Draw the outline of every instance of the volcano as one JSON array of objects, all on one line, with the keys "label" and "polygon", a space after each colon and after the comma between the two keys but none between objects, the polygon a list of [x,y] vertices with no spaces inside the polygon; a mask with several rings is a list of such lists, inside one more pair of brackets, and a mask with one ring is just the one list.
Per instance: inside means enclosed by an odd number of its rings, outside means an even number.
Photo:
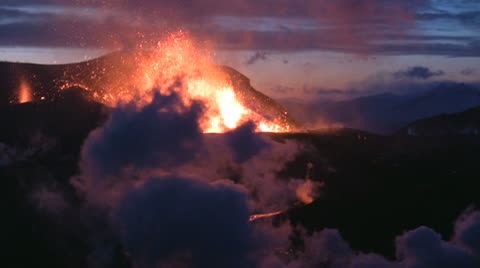
[{"label": "volcano", "polygon": [[[64,97],[66,91],[72,88],[82,88],[88,99],[105,104],[110,104],[126,94],[131,94],[132,88],[138,85],[139,78],[143,75],[139,63],[150,52],[116,52],[88,61],[78,63],[59,65],[45,65],[2,62],[0,68],[0,107],[29,101],[36,102],[51,102]],[[283,127],[298,128],[298,124],[291,118],[286,109],[271,98],[253,88],[248,78],[233,68],[226,66],[212,66],[212,69],[216,70],[225,76],[231,84],[238,101],[254,113],[259,115],[266,121],[274,121]]]},{"label": "volcano", "polygon": [[[429,129],[463,129],[476,126],[479,110],[475,109],[455,117],[413,124],[419,135],[402,135],[382,136],[352,129],[334,130],[330,132],[287,133],[271,134],[272,138],[282,144],[291,140],[308,145],[310,150],[302,152],[277,172],[279,181],[305,176],[305,162],[314,162],[315,171],[312,179],[325,181],[326,186],[322,196],[309,205],[287,208],[273,220],[278,221],[288,220],[311,231],[337,227],[355,250],[381,253],[393,259],[395,250],[392,242],[398,234],[420,225],[431,226],[445,237],[450,237],[453,231],[451,224],[467,206],[479,206],[478,158],[476,154],[480,147],[477,135],[464,136],[440,135],[434,137],[422,135],[420,123]],[[44,267],[86,267],[86,261],[94,248],[87,240],[92,235],[89,226],[84,226],[84,201],[69,182],[78,172],[81,149],[89,133],[105,123],[110,106],[100,98],[98,88],[105,84],[105,92],[111,84],[121,86],[126,90],[134,68],[126,64],[129,54],[115,53],[98,59],[78,64],[50,66],[12,63],[1,63],[1,94],[0,121],[3,127],[0,137],[0,177],[2,181],[1,195],[6,201],[9,220],[4,222],[4,229],[9,231],[6,237],[8,262],[15,262],[14,267],[26,267],[33,258]],[[216,66],[230,77],[237,96],[253,110],[260,110],[265,117],[285,116],[285,120],[291,120],[280,105],[251,87],[248,78],[228,67]],[[71,208],[59,215],[47,216],[33,199],[40,185],[50,185],[59,191]],[[112,253],[113,264],[107,267],[131,267],[129,259],[119,241],[113,240]],[[240,176],[234,167],[225,167],[230,177]],[[26,90],[26,103],[20,100],[19,93]],[[47,195],[47,201],[57,199]],[[109,232],[109,230],[101,229],[95,232]],[[117,80],[111,78],[122,73]]]}]

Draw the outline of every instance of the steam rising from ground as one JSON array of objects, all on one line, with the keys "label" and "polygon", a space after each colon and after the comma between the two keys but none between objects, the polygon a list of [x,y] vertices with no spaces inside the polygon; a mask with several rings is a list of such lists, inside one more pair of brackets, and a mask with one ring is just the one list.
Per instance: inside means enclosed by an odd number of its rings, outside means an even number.
[{"label": "steam rising from ground", "polygon": [[388,260],[381,256],[371,253],[359,253],[351,249],[347,242],[343,240],[340,234],[337,230],[326,229],[306,239],[306,250],[300,260],[294,267],[367,267],[390,268],[404,268],[423,267],[427,268],[466,267],[471,268],[480,266],[480,258],[479,249],[480,213],[471,210],[466,212],[459,218],[455,224],[455,233],[450,241],[443,240],[441,236],[433,230],[427,227],[423,226],[411,231],[408,231],[398,236],[395,241],[396,249],[396,260],[392,261]]},{"label": "steam rising from ground", "polygon": [[83,147],[81,165],[82,173],[71,181],[89,204],[107,210],[112,223],[134,263],[141,266],[154,267],[161,265],[183,264],[188,267],[250,267],[259,259],[258,252],[269,245],[267,232],[258,230],[247,221],[252,211],[286,208],[295,197],[288,187],[288,182],[277,181],[276,174],[286,161],[292,160],[298,150],[298,145],[290,143],[283,144],[274,142],[255,132],[255,124],[251,121],[226,134],[204,134],[199,127],[204,106],[201,102],[192,102],[187,106],[175,92],[167,96],[156,94],[150,103],[141,107],[132,102],[118,106],[104,125],[90,134]]},{"label": "steam rising from ground", "polygon": [[[479,259],[478,233],[480,218],[477,212],[468,212],[457,221],[455,236],[450,242],[443,241],[437,233],[426,227],[407,232],[397,238],[397,261],[390,261],[379,255],[354,252],[336,230],[324,230],[311,236],[304,235],[305,251],[290,255],[289,237],[292,231],[288,223],[274,228],[268,220],[249,222],[249,216],[258,211],[282,211],[298,197],[310,203],[312,183],[307,179],[304,183],[278,180],[276,174],[299,150],[299,145],[292,143],[278,143],[271,140],[266,135],[254,132],[254,126],[251,122],[225,134],[204,134],[197,125],[202,108],[201,102],[185,107],[177,95],[164,96],[157,94],[151,103],[139,109],[134,103],[118,106],[104,125],[90,134],[82,151],[81,174],[72,180],[78,191],[84,195],[90,206],[101,208],[134,265],[140,267],[300,267],[478,267]],[[292,192],[292,185],[300,186]]]},{"label": "steam rising from ground", "polygon": [[187,178],[166,177],[157,179],[152,178],[143,185],[129,192],[123,198],[115,212],[114,221],[119,225],[122,239],[130,255],[136,263],[146,267],[251,267],[253,263],[249,256],[255,247],[252,226],[246,224],[249,213],[246,192],[240,187],[227,182],[218,182],[211,184],[204,183]]},{"label": "steam rising from ground", "polygon": [[[248,221],[280,214],[295,202],[312,203],[318,196],[318,190],[322,185],[311,180],[309,165],[305,180],[280,180],[277,175],[303,148],[293,141],[282,143],[271,140],[267,134],[258,132],[265,119],[249,113],[245,117],[228,101],[225,109],[234,107],[233,115],[240,115],[239,119],[226,120],[219,108],[223,102],[216,102],[217,93],[223,90],[221,79],[214,75],[212,80],[206,80],[200,64],[193,69],[184,59],[183,49],[189,49],[181,46],[179,54],[164,54],[157,65],[145,64],[149,69],[141,69],[146,75],[137,81],[143,86],[119,92],[111,99],[113,110],[107,122],[89,135],[83,146],[80,165],[81,173],[70,181],[85,200],[88,206],[100,210],[135,267],[300,267],[459,267],[475,267],[479,262],[478,240],[467,234],[477,234],[480,220],[477,213],[468,214],[458,221],[454,240],[445,243],[433,230],[423,227],[401,235],[396,241],[398,261],[390,261],[378,255],[358,253],[351,249],[336,230],[324,230],[309,237],[304,235],[305,251],[291,254],[289,236],[293,231],[288,223],[275,227],[268,221]],[[206,134],[211,126],[221,126],[219,134]],[[97,247],[105,247],[104,242]]]}]

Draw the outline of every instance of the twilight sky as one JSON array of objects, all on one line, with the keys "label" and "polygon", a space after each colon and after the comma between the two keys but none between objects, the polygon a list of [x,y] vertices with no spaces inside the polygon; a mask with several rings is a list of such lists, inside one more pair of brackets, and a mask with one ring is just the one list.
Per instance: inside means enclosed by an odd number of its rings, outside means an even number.
[{"label": "twilight sky", "polygon": [[236,0],[112,0],[108,1],[86,0],[73,1],[65,0],[0,0],[0,60],[42,63],[60,63],[80,61],[98,56],[109,51],[134,47],[140,33],[154,38],[173,29],[187,29],[199,39],[214,43],[218,63],[231,65],[250,77],[254,86],[273,97],[308,98],[312,92],[339,95],[344,92],[365,91],[376,85],[393,82],[425,82],[450,80],[466,82],[478,81],[480,70],[480,1],[476,0]]}]

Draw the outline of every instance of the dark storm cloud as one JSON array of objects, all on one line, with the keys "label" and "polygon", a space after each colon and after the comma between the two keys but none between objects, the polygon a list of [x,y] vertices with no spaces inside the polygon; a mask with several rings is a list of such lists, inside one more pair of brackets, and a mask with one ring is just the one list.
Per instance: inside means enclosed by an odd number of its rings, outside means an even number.
[{"label": "dark storm cloud", "polygon": [[[82,167],[90,174],[96,174],[102,176],[117,175],[126,167],[145,169],[157,167],[174,167],[194,158],[201,149],[203,140],[201,131],[198,125],[198,120],[202,107],[197,102],[188,108],[181,106],[177,95],[165,96],[156,95],[152,103],[138,111],[135,105],[131,104],[115,109],[107,123],[102,127],[91,133],[83,148],[82,154],[83,160]],[[181,113],[175,110],[179,107],[183,107],[185,111]]]},{"label": "dark storm cloud", "polygon": [[[421,37],[417,35],[392,36],[386,33],[385,38],[399,42],[396,44],[361,44],[346,42],[334,42],[329,34],[329,30],[324,30],[321,29],[313,31],[298,31],[291,33],[269,31],[257,32],[231,31],[220,31],[216,33],[218,39],[222,40],[222,47],[233,49],[241,49],[248,48],[258,50],[324,50],[340,52],[366,54],[371,53],[387,55],[440,55],[456,57],[480,57],[480,47],[478,42],[472,37],[459,37],[458,40],[464,42],[463,44],[457,44],[445,42],[453,38],[448,36],[427,36]],[[371,30],[360,31],[356,34],[362,34],[364,38],[370,37],[370,40],[382,41],[384,37],[379,35]],[[402,41],[411,41],[407,43],[402,43]],[[425,43],[422,41],[430,41]]]},{"label": "dark storm cloud", "polygon": [[[469,37],[459,37],[455,39],[466,43],[462,44],[444,43],[453,37],[406,35],[402,36],[394,35],[385,35],[392,40],[411,40],[410,44],[393,44],[358,46],[347,43],[332,42],[327,31],[323,30],[307,31],[299,31],[291,33],[266,31],[266,32],[231,31],[222,30],[214,31],[198,30],[193,34],[199,37],[206,35],[213,35],[213,38],[220,40],[219,46],[223,48],[234,49],[276,50],[326,50],[351,53],[365,53],[374,52],[379,54],[398,55],[406,54],[460,56],[480,56],[480,44]],[[74,21],[64,16],[44,15],[29,15],[29,20],[18,21],[14,23],[0,25],[0,46],[59,46],[82,47],[131,47],[136,42],[138,27],[124,24],[120,19],[111,17],[99,22],[92,22],[80,20]],[[375,34],[364,31],[364,35],[376,39]],[[420,45],[414,42],[426,40],[431,42]]]},{"label": "dark storm cloud", "polygon": [[[127,33],[135,34],[134,30],[119,19],[111,15],[106,15],[100,19],[92,20],[91,17],[85,18],[80,17],[74,14],[52,13],[45,12],[41,13],[31,13],[20,10],[0,9],[0,13],[8,13],[9,15],[0,15],[0,46],[54,46],[69,47],[92,47],[113,46],[113,42],[117,42],[127,35]],[[125,33],[118,33],[119,28],[125,29]],[[6,23],[1,23],[3,19]]]},{"label": "dark storm cloud", "polygon": [[[172,18],[196,21],[200,18],[207,18],[213,16],[280,17],[320,17],[329,22],[348,18],[353,21],[362,22],[366,21],[377,22],[388,22],[395,16],[402,16],[413,11],[418,7],[429,5],[429,0],[407,0],[402,3],[392,0],[341,0],[333,1],[323,0],[319,1],[313,0],[301,1],[283,0],[277,1],[263,0],[259,1],[251,0],[234,0],[230,1],[212,0],[195,0],[187,1],[165,0],[112,0],[108,1],[82,0],[73,1],[61,0],[21,0],[17,1],[7,0],[1,2],[2,6],[32,6],[49,5],[73,7],[95,7],[116,8],[148,14],[168,15]],[[388,11],[392,14],[378,13],[381,11]],[[351,11],[353,6],[356,12]],[[366,17],[361,15],[371,15]]]},{"label": "dark storm cloud", "polygon": [[[115,0],[106,2],[111,4],[126,7],[145,9],[149,9],[156,12],[168,11],[182,17],[208,17],[214,15],[254,16],[285,17],[313,17],[324,16],[328,20],[334,20],[334,16],[354,18],[356,20],[374,19],[379,18],[381,14],[374,13],[383,10],[402,12],[412,10],[419,6],[427,6],[429,1],[423,0],[407,0],[399,4],[395,1],[391,0],[344,0],[328,1],[308,0],[300,2],[296,1],[286,0],[273,1],[269,0],[234,0],[230,1],[212,0],[194,0],[188,1],[166,0],[157,1],[155,0]],[[378,15],[373,17],[362,17],[362,14]],[[356,12],[353,12],[352,6],[355,6]],[[401,15],[397,13],[390,15]]]},{"label": "dark storm cloud", "polygon": [[7,6],[5,5],[12,6],[22,6],[36,4],[42,5],[49,4],[57,4],[58,2],[59,1],[51,0],[17,0],[3,0],[1,4]]},{"label": "dark storm cloud", "polygon": [[396,78],[419,79],[425,80],[433,77],[442,76],[445,74],[442,70],[433,71],[427,67],[421,66],[413,66],[415,67],[411,67],[406,70],[399,71],[393,74]]},{"label": "dark storm cloud", "polygon": [[420,20],[428,21],[435,20],[444,20],[448,19],[449,20],[458,21],[468,26],[480,26],[480,10],[472,10],[470,11],[465,11],[456,13],[448,12],[424,13],[419,13],[416,17]]},{"label": "dark storm cloud", "polygon": [[[239,0],[231,1],[208,0],[180,1],[167,0],[161,1],[74,1],[37,1],[9,1],[1,4],[21,6],[28,4],[54,4],[69,8],[96,7],[83,15],[93,13],[95,9],[111,11],[105,20],[96,21],[82,16],[82,13],[71,15],[65,20],[61,13],[50,14],[48,20],[38,23],[38,27],[28,30],[32,23],[19,23],[11,25],[1,25],[0,45],[60,45],[79,46],[75,43],[83,42],[82,46],[109,46],[115,43],[134,42],[136,32],[157,33],[171,26],[188,28],[197,36],[211,38],[219,42],[220,47],[229,48],[269,50],[268,49],[292,50],[315,49],[342,51],[356,53],[396,53],[401,54],[419,51],[411,44],[406,47],[389,47],[381,45],[374,45],[372,41],[392,40],[392,35],[396,35],[399,40],[408,35],[406,30],[413,27],[416,9],[429,5],[429,0],[394,1],[390,0],[360,0],[322,1],[310,0],[301,2],[286,0],[272,2],[268,1]],[[273,30],[243,29],[246,21],[257,18],[268,18],[268,23],[264,26]],[[229,25],[215,23],[214,17],[236,17],[235,26],[241,30],[234,31]],[[309,20],[305,29],[297,29],[298,25],[288,20]],[[427,47],[422,53],[446,53]],[[449,36],[431,36],[426,39],[449,39]],[[411,40],[415,40],[423,36],[410,36]],[[472,54],[471,49],[466,47],[467,52],[462,54]],[[461,45],[453,48],[452,54],[457,49],[461,49]],[[107,16],[98,11],[98,17]],[[32,17],[39,15],[33,12]]]},{"label": "dark storm cloud", "polygon": [[255,248],[255,242],[251,226],[248,222],[249,213],[246,194],[232,185],[219,183],[213,185],[182,178],[163,178],[161,179],[152,179],[139,189],[133,190],[122,199],[114,216],[115,222],[119,225],[122,239],[131,257],[137,264],[141,264],[145,267],[253,267],[253,263],[249,259],[249,255]]},{"label": "dark storm cloud", "polygon": [[[273,5],[268,1],[221,1],[215,0],[201,1],[197,0],[185,2],[169,0],[159,1],[65,1],[14,1],[2,2],[3,6],[15,6],[24,8],[11,11],[0,18],[14,20],[0,25],[0,46],[62,46],[85,47],[130,47],[138,41],[137,31],[153,36],[171,28],[186,27],[197,37],[216,40],[220,48],[267,50],[326,50],[351,53],[405,54],[414,55],[480,56],[478,37],[470,35],[456,36],[427,33],[414,34],[406,31],[413,27],[414,19],[434,21],[437,13],[415,15],[417,9],[428,6],[428,0],[406,1],[377,0],[305,1],[301,2],[284,0],[277,2]],[[54,4],[63,7],[64,11],[55,11],[45,8],[38,12],[33,8],[25,9],[25,4]],[[477,21],[476,10],[461,15],[455,14],[456,19],[466,21]],[[212,17],[235,18],[232,26],[227,22],[219,23]],[[257,53],[247,61],[253,63],[266,57],[264,53]],[[268,18],[262,27],[267,29],[258,30],[260,18]],[[298,21],[306,20],[305,25],[298,29]],[[71,12],[86,7],[91,9],[81,12]],[[396,43],[384,43],[385,39]],[[245,26],[251,24],[256,26],[252,28]],[[297,19],[295,23],[288,20]]]},{"label": "dark storm cloud", "polygon": [[17,10],[8,9],[2,8],[0,6],[0,18],[3,19],[9,19],[24,16],[26,15],[25,12],[24,12]]}]

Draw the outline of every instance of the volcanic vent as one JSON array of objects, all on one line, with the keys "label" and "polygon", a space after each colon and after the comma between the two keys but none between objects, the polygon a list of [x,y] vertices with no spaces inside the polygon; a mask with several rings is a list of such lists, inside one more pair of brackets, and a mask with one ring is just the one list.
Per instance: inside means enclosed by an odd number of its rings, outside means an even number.
[{"label": "volcanic vent", "polygon": [[[118,52],[93,60],[77,64],[49,66],[29,65],[18,65],[13,68],[17,74],[26,79],[31,87],[33,101],[52,100],[62,95],[62,91],[74,87],[83,87],[90,99],[112,107],[129,103],[141,108],[150,103],[156,94],[165,95],[178,94],[184,105],[188,106],[198,101],[203,104],[203,115],[199,122],[203,132],[223,132],[234,129],[248,121],[255,122],[257,132],[288,132],[297,128],[296,123],[291,119],[286,110],[272,99],[254,89],[246,77],[230,67],[214,65],[210,50],[198,45],[183,32],[177,32],[153,45],[141,45],[131,52]],[[9,102],[20,102],[19,91],[14,89]]]}]

